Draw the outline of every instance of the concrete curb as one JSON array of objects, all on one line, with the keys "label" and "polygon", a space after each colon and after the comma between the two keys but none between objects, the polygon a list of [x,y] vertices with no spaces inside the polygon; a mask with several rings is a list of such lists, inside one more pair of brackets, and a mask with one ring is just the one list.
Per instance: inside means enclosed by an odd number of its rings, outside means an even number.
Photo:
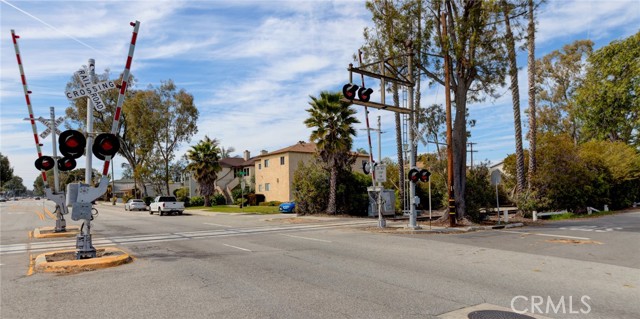
[{"label": "concrete curb", "polygon": [[523,227],[525,225],[522,223],[514,223],[512,224],[503,225],[485,226],[474,226],[453,228],[445,227],[432,227],[432,229],[429,229],[423,225],[421,229],[412,229],[405,226],[387,226],[386,231],[383,229],[378,230],[381,232],[391,233],[412,234],[434,233],[435,234],[452,234],[463,233],[482,230],[489,230],[509,228],[519,227]]},{"label": "concrete curb", "polygon": [[67,273],[75,273],[113,267],[132,262],[134,258],[119,248],[111,247],[97,249],[97,258],[76,260],[76,250],[66,250],[46,253],[38,255],[35,259],[35,271],[40,272]]},{"label": "concrete curb", "polygon": [[55,227],[51,226],[46,226],[48,227],[44,227],[36,228],[32,233],[32,237],[40,239],[41,238],[54,238],[69,237],[73,237],[79,234],[80,230],[79,226],[67,226],[65,232],[55,232]]}]

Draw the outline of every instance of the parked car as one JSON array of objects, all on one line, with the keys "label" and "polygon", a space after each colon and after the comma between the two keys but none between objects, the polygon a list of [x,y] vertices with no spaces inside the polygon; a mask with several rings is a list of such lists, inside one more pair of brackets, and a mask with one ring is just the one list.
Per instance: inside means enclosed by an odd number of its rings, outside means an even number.
[{"label": "parked car", "polygon": [[7,200],[4,196],[0,196],[0,202],[6,202]]},{"label": "parked car", "polygon": [[282,213],[293,213],[295,209],[295,203],[293,202],[286,202],[279,205],[279,211]]},{"label": "parked car", "polygon": [[126,211],[141,210],[147,210],[147,207],[144,201],[140,199],[130,199],[125,203],[124,207]]},{"label": "parked car", "polygon": [[183,202],[178,202],[176,198],[172,196],[157,196],[154,200],[149,206],[150,214],[157,212],[161,217],[165,214],[175,214],[182,215],[185,207]]}]

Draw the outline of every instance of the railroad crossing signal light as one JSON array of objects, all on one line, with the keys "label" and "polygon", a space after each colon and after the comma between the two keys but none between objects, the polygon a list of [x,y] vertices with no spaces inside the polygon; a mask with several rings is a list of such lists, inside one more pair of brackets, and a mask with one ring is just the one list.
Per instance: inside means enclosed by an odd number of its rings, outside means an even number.
[{"label": "railroad crossing signal light", "polygon": [[363,161],[362,166],[362,167],[364,174],[369,175],[371,171],[371,167],[369,163],[369,162]]},{"label": "railroad crossing signal light", "polygon": [[345,84],[343,87],[343,94],[346,99],[351,100],[355,99],[356,95],[357,90],[358,92],[359,86],[349,83],[351,84]]},{"label": "railroad crossing signal light", "polygon": [[409,175],[409,180],[414,183],[417,183],[420,179],[420,173],[417,168],[412,168],[409,172],[408,177]]},{"label": "railroad crossing signal light", "polygon": [[58,161],[58,169],[61,171],[68,171],[72,170],[76,167],[76,163],[75,159],[67,157],[64,157]]},{"label": "railroad crossing signal light", "polygon": [[92,150],[93,154],[99,159],[104,161],[107,156],[113,156],[118,152],[120,145],[119,141],[116,135],[109,133],[102,133],[97,136],[93,145]]},{"label": "railroad crossing signal light", "polygon": [[373,92],[374,91],[370,88],[365,88],[363,87],[358,90],[358,95],[359,99],[363,102],[368,102],[370,99],[371,95]]},{"label": "railroad crossing signal light", "polygon": [[35,166],[38,170],[42,170],[47,171],[53,168],[55,164],[55,162],[53,158],[49,156],[40,156],[35,162]]},{"label": "railroad crossing signal light", "polygon": [[429,181],[429,180],[431,173],[426,169],[421,169],[419,173],[419,178],[421,182],[425,182]]},{"label": "railroad crossing signal light", "polygon": [[71,158],[73,159],[78,158],[84,155],[86,143],[86,139],[84,135],[80,132],[75,130],[66,130],[60,134],[59,139],[59,151],[63,154],[65,158]]},{"label": "railroad crossing signal light", "polygon": [[427,169],[422,169],[412,168],[409,172],[409,180],[414,183],[421,182],[428,182],[431,174]]}]

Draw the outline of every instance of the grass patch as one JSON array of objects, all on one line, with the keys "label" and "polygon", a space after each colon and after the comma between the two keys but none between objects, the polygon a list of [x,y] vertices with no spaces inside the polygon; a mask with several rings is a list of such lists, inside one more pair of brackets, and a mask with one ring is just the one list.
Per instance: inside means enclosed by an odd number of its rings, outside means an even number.
[{"label": "grass patch", "polygon": [[568,212],[568,213],[556,215],[549,216],[549,220],[565,220],[570,219],[591,218],[595,218],[603,216],[612,215],[619,213],[616,211],[601,211],[599,212],[594,212],[591,214],[576,214]]},{"label": "grass patch", "polygon": [[279,210],[277,206],[252,206],[241,208],[236,205],[218,205],[210,207],[197,206],[185,208],[188,210],[202,210],[211,212],[232,213],[240,213],[263,214],[278,214]]}]

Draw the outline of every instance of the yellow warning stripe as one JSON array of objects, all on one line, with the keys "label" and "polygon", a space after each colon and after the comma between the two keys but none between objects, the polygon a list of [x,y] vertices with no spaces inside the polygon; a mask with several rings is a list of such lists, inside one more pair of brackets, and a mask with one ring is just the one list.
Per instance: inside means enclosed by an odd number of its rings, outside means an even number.
[{"label": "yellow warning stripe", "polygon": [[55,220],[56,218],[56,216],[45,207],[44,210],[50,218]]},{"label": "yellow warning stripe", "polygon": [[27,276],[31,276],[34,272],[35,258],[34,259],[31,253],[29,256],[30,261],[29,264],[29,268],[27,274]]},{"label": "yellow warning stripe", "polygon": [[37,211],[34,212],[38,215],[38,217],[41,219],[39,220],[44,220],[44,213]]}]

